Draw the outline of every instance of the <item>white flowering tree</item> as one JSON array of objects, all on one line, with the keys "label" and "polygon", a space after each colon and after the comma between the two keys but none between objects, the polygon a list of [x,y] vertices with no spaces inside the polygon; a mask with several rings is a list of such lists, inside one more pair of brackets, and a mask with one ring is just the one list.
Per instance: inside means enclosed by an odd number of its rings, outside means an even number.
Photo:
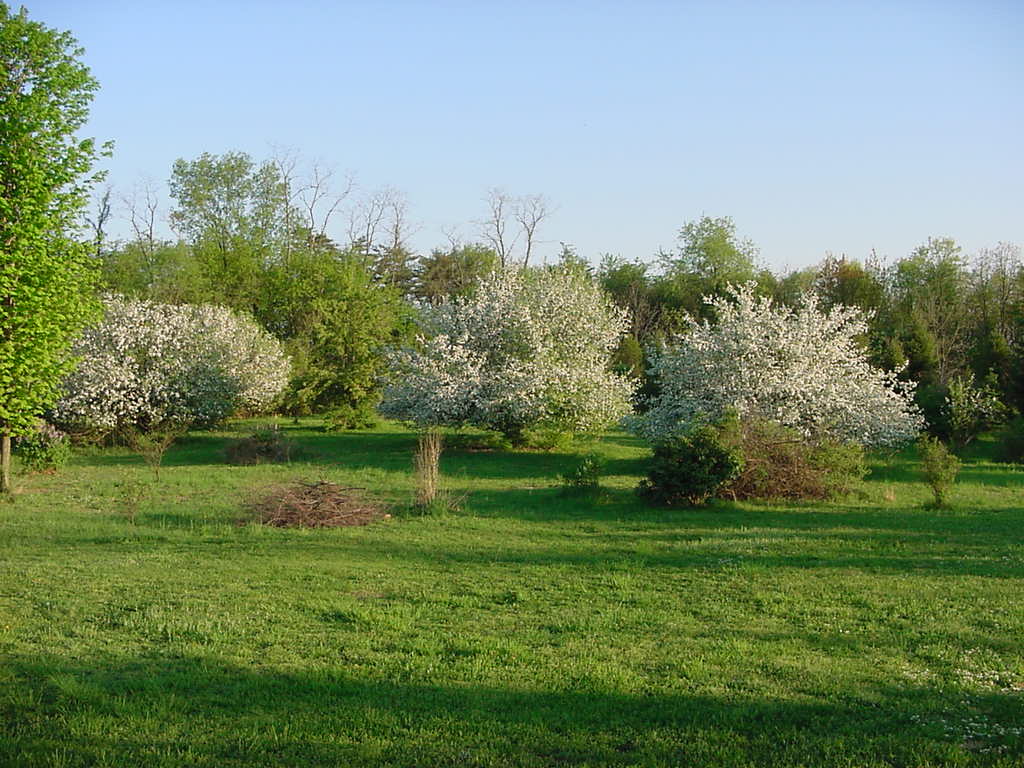
[{"label": "white flowering tree", "polygon": [[753,283],[731,289],[726,297],[704,299],[714,311],[716,322],[690,320],[685,333],[666,346],[652,352],[651,374],[661,386],[648,411],[630,422],[635,431],[656,442],[685,431],[695,423],[713,421],[734,410],[742,419],[775,422],[799,431],[808,438],[825,437],[866,447],[895,447],[913,440],[924,424],[912,402],[913,384],[898,382],[896,374],[872,368],[856,338],[867,331],[864,314],[842,305],[828,312],[819,310],[811,294],[805,294],[796,308],[787,308],[755,295]]},{"label": "white flowering tree", "polygon": [[130,425],[145,430],[170,422],[210,427],[237,411],[258,412],[270,406],[286,387],[291,367],[278,342],[252,319],[213,305],[171,305],[113,297],[106,299],[104,321],[83,333],[72,349],[80,364],[64,381],[63,394],[53,410],[52,420],[74,430],[107,431]]},{"label": "white flowering tree", "polygon": [[551,427],[577,432],[593,431],[615,422],[630,411],[629,397],[634,386],[628,378],[611,372],[607,362],[626,326],[625,317],[584,273],[567,269],[521,269],[501,270],[481,279],[469,297],[452,299],[435,306],[424,307],[420,334],[415,345],[395,350],[390,357],[391,378],[380,410],[386,415],[421,426],[473,425],[502,432],[514,442],[522,441],[524,429]]}]

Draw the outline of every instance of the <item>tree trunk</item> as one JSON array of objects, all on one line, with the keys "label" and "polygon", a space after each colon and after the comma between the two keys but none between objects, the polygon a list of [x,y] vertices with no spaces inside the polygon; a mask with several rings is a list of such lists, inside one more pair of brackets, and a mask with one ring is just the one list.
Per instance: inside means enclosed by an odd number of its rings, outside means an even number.
[{"label": "tree trunk", "polygon": [[0,438],[0,493],[8,494],[12,492],[10,476],[11,454],[11,439],[10,435],[5,433]]}]

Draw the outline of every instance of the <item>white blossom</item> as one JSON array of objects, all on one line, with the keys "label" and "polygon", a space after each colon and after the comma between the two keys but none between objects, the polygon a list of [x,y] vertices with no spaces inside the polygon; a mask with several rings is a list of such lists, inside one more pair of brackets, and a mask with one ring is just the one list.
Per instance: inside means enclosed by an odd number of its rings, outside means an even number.
[{"label": "white blossom", "polygon": [[54,408],[53,420],[73,428],[108,430],[129,424],[144,428],[169,420],[205,426],[215,424],[237,411],[258,412],[270,406],[286,387],[291,367],[278,342],[252,319],[214,305],[172,305],[107,297],[103,322],[84,331],[71,350],[81,363],[64,381],[63,395]]},{"label": "white blossom", "polygon": [[599,288],[585,276],[565,270],[537,270],[517,269],[497,272],[482,279],[470,298],[455,298],[423,310],[422,331],[415,345],[394,351],[389,359],[392,376],[381,407],[384,414],[420,425],[474,425],[515,435],[525,428],[548,425],[573,431],[591,431],[615,422],[630,411],[629,399],[633,386],[629,379],[608,371],[608,360],[626,326],[624,314],[612,306]]},{"label": "white blossom", "polygon": [[632,429],[655,441],[687,429],[692,423],[717,419],[733,409],[743,418],[771,421],[796,429],[808,437],[824,436],[869,447],[895,447],[913,440],[924,423],[912,402],[913,382],[899,382],[897,372],[887,373],[871,366],[855,338],[867,330],[865,316],[856,309],[840,306],[826,313],[818,309],[812,295],[806,293],[794,309],[775,305],[770,299],[755,297],[753,283],[731,290],[730,296],[704,299],[714,309],[716,322],[690,320],[686,332],[661,349],[651,350],[651,374],[661,387],[648,412],[631,420]]}]

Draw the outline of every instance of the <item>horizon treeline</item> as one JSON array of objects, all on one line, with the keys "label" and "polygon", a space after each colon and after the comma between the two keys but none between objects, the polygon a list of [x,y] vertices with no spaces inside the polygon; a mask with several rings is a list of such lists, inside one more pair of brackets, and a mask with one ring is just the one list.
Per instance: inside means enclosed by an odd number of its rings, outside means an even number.
[{"label": "horizon treeline", "polygon": [[[479,277],[499,267],[530,263],[542,224],[552,210],[543,195],[516,197],[491,189],[477,241],[448,243],[421,254],[408,246],[413,229],[405,199],[389,188],[352,201],[352,178],[337,179],[316,164],[302,171],[295,155],[258,162],[241,152],[176,161],[168,184],[172,204],[166,212],[151,187],[124,200],[132,235],[121,242],[106,239],[113,201],[108,187],[89,220],[103,290],[131,297],[169,303],[215,303],[250,313],[269,331],[285,343],[296,365],[285,409],[292,414],[332,411],[342,426],[355,426],[370,419],[380,370],[379,346],[412,333],[415,302],[465,294]],[[969,255],[950,237],[929,237],[909,254],[887,264],[872,254],[862,260],[828,254],[815,266],[778,273],[757,264],[757,245],[738,236],[732,219],[705,217],[682,225],[672,250],[629,258],[607,254],[593,266],[565,242],[553,267],[585,271],[628,313],[629,331],[616,353],[614,364],[644,380],[645,349],[679,332],[684,316],[707,317],[704,296],[721,296],[730,284],[754,283],[759,294],[793,307],[806,292],[813,292],[823,307],[854,306],[871,315],[865,345],[873,362],[888,371],[906,366],[903,376],[918,383],[917,398],[933,428],[941,432],[942,408],[951,387],[971,387],[976,396],[996,399],[1007,412],[1024,411],[1024,265],[1018,245],[1001,242]],[[334,242],[326,232],[345,206],[349,222],[344,243]],[[176,237],[161,236],[158,224],[165,214]]]}]

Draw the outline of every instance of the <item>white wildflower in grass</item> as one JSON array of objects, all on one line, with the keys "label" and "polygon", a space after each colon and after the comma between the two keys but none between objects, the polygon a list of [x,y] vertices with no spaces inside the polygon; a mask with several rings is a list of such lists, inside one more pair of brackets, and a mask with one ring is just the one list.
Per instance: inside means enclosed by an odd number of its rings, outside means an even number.
[{"label": "white wildflower in grass", "polygon": [[650,372],[661,387],[648,412],[631,420],[632,428],[654,442],[685,430],[693,423],[718,419],[732,409],[743,419],[776,422],[795,429],[810,439],[822,437],[869,447],[897,447],[913,440],[924,423],[912,402],[913,384],[898,381],[897,376],[872,367],[856,338],[868,330],[862,312],[843,306],[823,313],[808,293],[793,310],[773,303],[770,299],[755,296],[753,284],[731,289],[729,296],[704,299],[714,310],[716,322],[690,320],[686,332],[661,349],[652,350]]},{"label": "white wildflower in grass", "polygon": [[469,298],[455,298],[423,310],[422,332],[414,345],[394,351],[390,357],[391,379],[381,409],[384,414],[418,425],[473,425],[502,432],[515,440],[527,429],[542,426],[577,432],[595,431],[617,421],[630,411],[629,399],[633,386],[628,378],[608,371],[609,358],[625,328],[625,317],[587,276],[572,271],[513,269],[483,277]]},{"label": "white wildflower in grass", "polygon": [[214,425],[237,411],[259,412],[271,405],[286,387],[291,367],[278,342],[251,319],[215,305],[171,305],[109,297],[105,301],[105,317],[99,325],[86,329],[71,350],[80,360],[78,367],[65,379],[62,396],[54,408],[53,420],[70,428],[104,432],[128,425],[144,429],[166,422],[190,423],[200,426]]}]

